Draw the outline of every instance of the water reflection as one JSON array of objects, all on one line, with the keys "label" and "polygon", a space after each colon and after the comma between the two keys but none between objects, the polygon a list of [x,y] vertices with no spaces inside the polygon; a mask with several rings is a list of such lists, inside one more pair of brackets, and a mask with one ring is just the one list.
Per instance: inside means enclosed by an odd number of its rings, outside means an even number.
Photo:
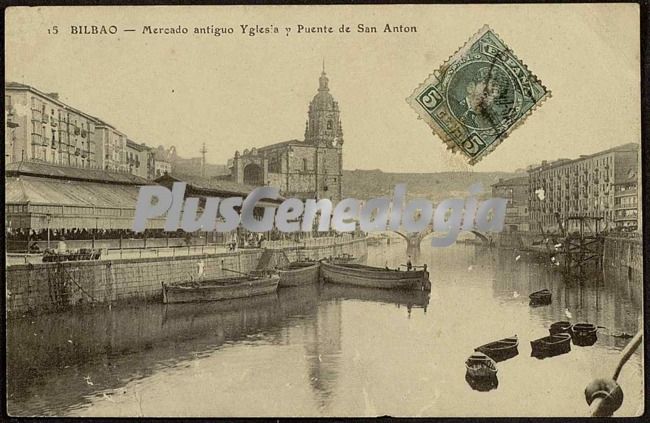
[{"label": "water reflection", "polygon": [[468,385],[474,390],[480,392],[487,392],[498,388],[498,376],[480,377],[473,377],[467,374],[466,373],[465,378]]},{"label": "water reflection", "polygon": [[336,298],[390,304],[397,306],[397,308],[406,307],[409,317],[413,308],[422,308],[425,315],[429,301],[429,293],[425,291],[397,291],[373,288],[368,288],[330,284],[326,284],[321,289],[321,299],[327,300]]},{"label": "water reflection", "polygon": [[[610,275],[581,282],[565,280],[554,266],[519,252],[460,245],[448,248],[424,248],[413,264],[429,264],[432,293],[404,293],[331,285],[280,289],[276,295],[219,303],[185,304],[143,304],[65,313],[9,321],[7,328],[8,405],[10,413],[22,415],[173,416],[281,415],[368,416],[378,415],[485,416],[570,416],[586,414],[583,390],[588,381],[616,365],[621,349],[630,341],[614,335],[637,332],[641,322],[642,282]],[[544,361],[530,358],[530,341],[548,335],[549,324],[562,320],[590,322],[602,326],[595,344]],[[498,364],[499,379],[486,384],[464,379],[464,360],[478,346],[516,333],[520,336],[519,355]],[[634,415],[644,397],[640,350],[624,369],[620,380],[627,398],[617,415]],[[393,267],[405,261],[405,243],[394,242],[370,250],[368,264]],[[553,292],[552,304],[537,308],[529,307],[527,294],[545,288]]]}]

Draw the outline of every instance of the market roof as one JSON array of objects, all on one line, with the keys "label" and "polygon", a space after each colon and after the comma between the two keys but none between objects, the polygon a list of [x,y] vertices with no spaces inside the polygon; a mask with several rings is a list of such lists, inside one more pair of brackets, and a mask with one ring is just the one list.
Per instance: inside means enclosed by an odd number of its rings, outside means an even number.
[{"label": "market roof", "polygon": [[26,161],[7,164],[5,170],[5,176],[17,176],[26,175],[76,181],[91,181],[114,184],[141,185],[147,185],[152,184],[147,179],[128,173],[122,173],[90,168],[81,168],[55,165],[43,162]]},{"label": "market roof", "polygon": [[[174,175],[166,174],[154,180],[157,183],[163,185],[170,185],[174,182],[185,182],[196,191],[203,191],[210,195],[241,196],[245,196],[258,187],[249,185],[221,179],[215,179],[191,175],[175,174]],[[266,199],[265,201],[279,203],[285,199],[281,197],[277,200]]]},{"label": "market roof", "polygon": [[122,208],[135,209],[139,191],[139,187],[135,185],[112,184],[84,181],[63,181],[53,178],[23,175],[5,178],[5,203],[20,204],[62,205],[101,208]]},{"label": "market roof", "polygon": [[[28,229],[63,228],[131,229],[133,225],[133,217],[140,187],[134,185],[84,181],[63,181],[55,178],[21,175],[5,177],[5,201],[8,206],[19,206],[17,207],[6,207],[6,223],[7,227]],[[163,229],[165,219],[162,217],[147,220],[147,227],[151,229]]]}]

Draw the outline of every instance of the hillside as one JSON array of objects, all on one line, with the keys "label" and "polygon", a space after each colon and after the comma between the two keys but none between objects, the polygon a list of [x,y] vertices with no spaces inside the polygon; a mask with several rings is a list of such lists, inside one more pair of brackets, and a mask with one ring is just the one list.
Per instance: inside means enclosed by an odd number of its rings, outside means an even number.
[{"label": "hillside", "polygon": [[407,198],[426,198],[434,202],[440,201],[449,198],[463,198],[472,184],[479,182],[483,184],[485,196],[490,196],[491,190],[491,184],[498,182],[500,178],[507,179],[527,175],[523,173],[501,172],[451,172],[429,173],[386,173],[379,170],[343,170],[343,198],[351,198],[366,199],[392,195],[395,185],[402,183],[407,183]]}]

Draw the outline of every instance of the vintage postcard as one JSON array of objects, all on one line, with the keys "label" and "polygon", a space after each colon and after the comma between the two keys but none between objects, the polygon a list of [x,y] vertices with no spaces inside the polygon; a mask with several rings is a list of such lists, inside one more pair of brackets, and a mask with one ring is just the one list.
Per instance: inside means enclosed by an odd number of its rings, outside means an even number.
[{"label": "vintage postcard", "polygon": [[6,409],[10,416],[106,417],[635,417],[645,414],[642,170],[640,23],[644,5],[618,4],[547,4],[13,7],[5,8],[5,199]]}]

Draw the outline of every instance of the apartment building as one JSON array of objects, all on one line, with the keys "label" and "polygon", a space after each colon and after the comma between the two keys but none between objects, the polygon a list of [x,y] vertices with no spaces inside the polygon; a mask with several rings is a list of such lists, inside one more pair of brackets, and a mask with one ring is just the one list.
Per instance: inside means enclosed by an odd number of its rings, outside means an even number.
[{"label": "apartment building", "polygon": [[[574,160],[562,159],[550,162],[543,161],[541,165],[529,167],[529,210],[530,230],[538,231],[558,230],[558,216],[561,220],[571,216],[602,217],[602,228],[613,230],[634,230],[638,227],[637,212],[638,155],[640,144],[630,143],[589,155],[584,155]],[[569,226],[567,230],[577,230],[577,226]],[[577,221],[571,225],[578,225]]]},{"label": "apartment building", "polygon": [[40,161],[64,166],[85,167],[93,168],[98,166],[97,147],[94,137],[95,133],[95,118],[60,101],[57,93],[44,93],[31,86],[9,82],[5,84],[5,100],[6,126],[10,124],[11,134],[5,136],[5,163],[21,161]]}]

